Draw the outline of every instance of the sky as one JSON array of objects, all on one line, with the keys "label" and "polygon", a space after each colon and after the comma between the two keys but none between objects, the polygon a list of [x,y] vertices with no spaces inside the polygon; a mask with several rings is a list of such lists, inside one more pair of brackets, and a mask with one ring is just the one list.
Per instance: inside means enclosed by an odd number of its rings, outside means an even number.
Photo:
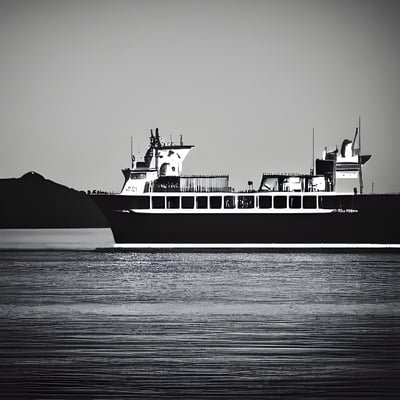
[{"label": "sky", "polygon": [[184,162],[184,174],[229,174],[231,186],[243,190],[251,179],[257,187],[263,172],[309,172],[312,162],[312,131],[315,130],[315,154],[320,156],[325,145],[332,150],[345,139],[352,139],[361,116],[362,152],[373,156],[364,169],[364,191],[371,192],[373,182],[375,192],[400,192],[400,54],[398,42],[400,35],[400,1],[372,0],[304,0],[122,1],[0,0],[0,178],[18,177],[33,170],[54,181],[80,190],[97,189],[119,191],[123,182],[122,169],[130,165],[130,141],[133,136],[135,154],[143,156],[147,147],[150,129],[158,127],[163,141],[178,141],[182,133],[184,143],[196,145]]}]

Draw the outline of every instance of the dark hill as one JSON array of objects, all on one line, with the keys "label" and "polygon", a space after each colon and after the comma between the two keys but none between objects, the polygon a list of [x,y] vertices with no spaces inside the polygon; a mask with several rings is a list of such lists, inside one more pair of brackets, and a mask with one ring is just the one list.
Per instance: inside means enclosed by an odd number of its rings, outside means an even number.
[{"label": "dark hill", "polygon": [[83,192],[77,191],[44,178],[43,176],[35,172],[28,172],[20,178],[0,179],[0,228],[88,228],[109,227],[103,215],[92,200]]}]

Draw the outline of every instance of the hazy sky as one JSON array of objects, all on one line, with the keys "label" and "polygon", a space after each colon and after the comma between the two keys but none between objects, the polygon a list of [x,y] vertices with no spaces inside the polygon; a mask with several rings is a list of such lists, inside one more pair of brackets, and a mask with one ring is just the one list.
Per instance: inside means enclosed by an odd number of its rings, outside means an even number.
[{"label": "hazy sky", "polygon": [[360,114],[362,119],[362,142],[364,153],[374,155],[364,170],[366,192],[370,191],[372,181],[376,191],[400,191],[400,1],[353,0],[201,1],[90,1],[0,0],[0,177],[17,177],[33,169],[50,179],[78,189],[120,190],[123,179],[120,170],[130,163],[130,137],[134,136],[134,149],[143,154],[147,146],[150,128],[158,127],[165,142],[182,134],[185,142],[196,146],[185,160],[184,173],[229,173],[231,184],[237,188],[245,188],[249,179],[258,185],[262,172],[308,172],[311,166],[312,128],[316,131],[315,152],[319,155],[325,145],[333,148],[347,138],[352,138]]}]

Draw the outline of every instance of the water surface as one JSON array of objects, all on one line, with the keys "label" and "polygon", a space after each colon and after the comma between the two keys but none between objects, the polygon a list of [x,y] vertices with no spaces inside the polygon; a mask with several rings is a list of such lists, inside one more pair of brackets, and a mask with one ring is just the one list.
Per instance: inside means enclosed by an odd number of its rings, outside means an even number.
[{"label": "water surface", "polygon": [[98,228],[94,229],[90,228],[81,228],[77,229],[0,229],[0,250],[37,250],[41,249],[54,250],[92,250],[96,248],[108,248],[113,246],[114,242],[111,230],[108,228]]},{"label": "water surface", "polygon": [[400,256],[391,254],[251,254],[107,253],[55,250],[27,252],[0,251],[0,388],[5,398],[100,399],[125,398],[182,398],[191,399],[204,398],[331,399],[344,398],[375,399],[398,398],[400,386]]}]

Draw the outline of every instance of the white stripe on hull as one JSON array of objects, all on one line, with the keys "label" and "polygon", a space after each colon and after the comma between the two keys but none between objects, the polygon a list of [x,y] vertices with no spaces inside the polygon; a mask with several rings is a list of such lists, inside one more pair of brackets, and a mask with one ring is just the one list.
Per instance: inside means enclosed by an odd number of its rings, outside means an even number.
[{"label": "white stripe on hull", "polygon": [[114,248],[127,249],[131,248],[134,249],[236,249],[312,249],[376,249],[400,249],[400,244],[387,244],[365,243],[119,243],[114,244]]},{"label": "white stripe on hull", "polygon": [[342,214],[353,214],[358,213],[358,210],[348,209],[344,210],[328,209],[292,209],[288,208],[280,209],[273,208],[265,209],[256,208],[246,209],[212,209],[208,208],[206,209],[138,209],[114,210],[114,212],[129,214],[156,214],[160,215],[177,214],[188,214],[192,215],[201,214],[211,214],[222,215],[220,214],[233,215],[268,214],[268,215],[281,214],[323,214],[339,213]]}]

